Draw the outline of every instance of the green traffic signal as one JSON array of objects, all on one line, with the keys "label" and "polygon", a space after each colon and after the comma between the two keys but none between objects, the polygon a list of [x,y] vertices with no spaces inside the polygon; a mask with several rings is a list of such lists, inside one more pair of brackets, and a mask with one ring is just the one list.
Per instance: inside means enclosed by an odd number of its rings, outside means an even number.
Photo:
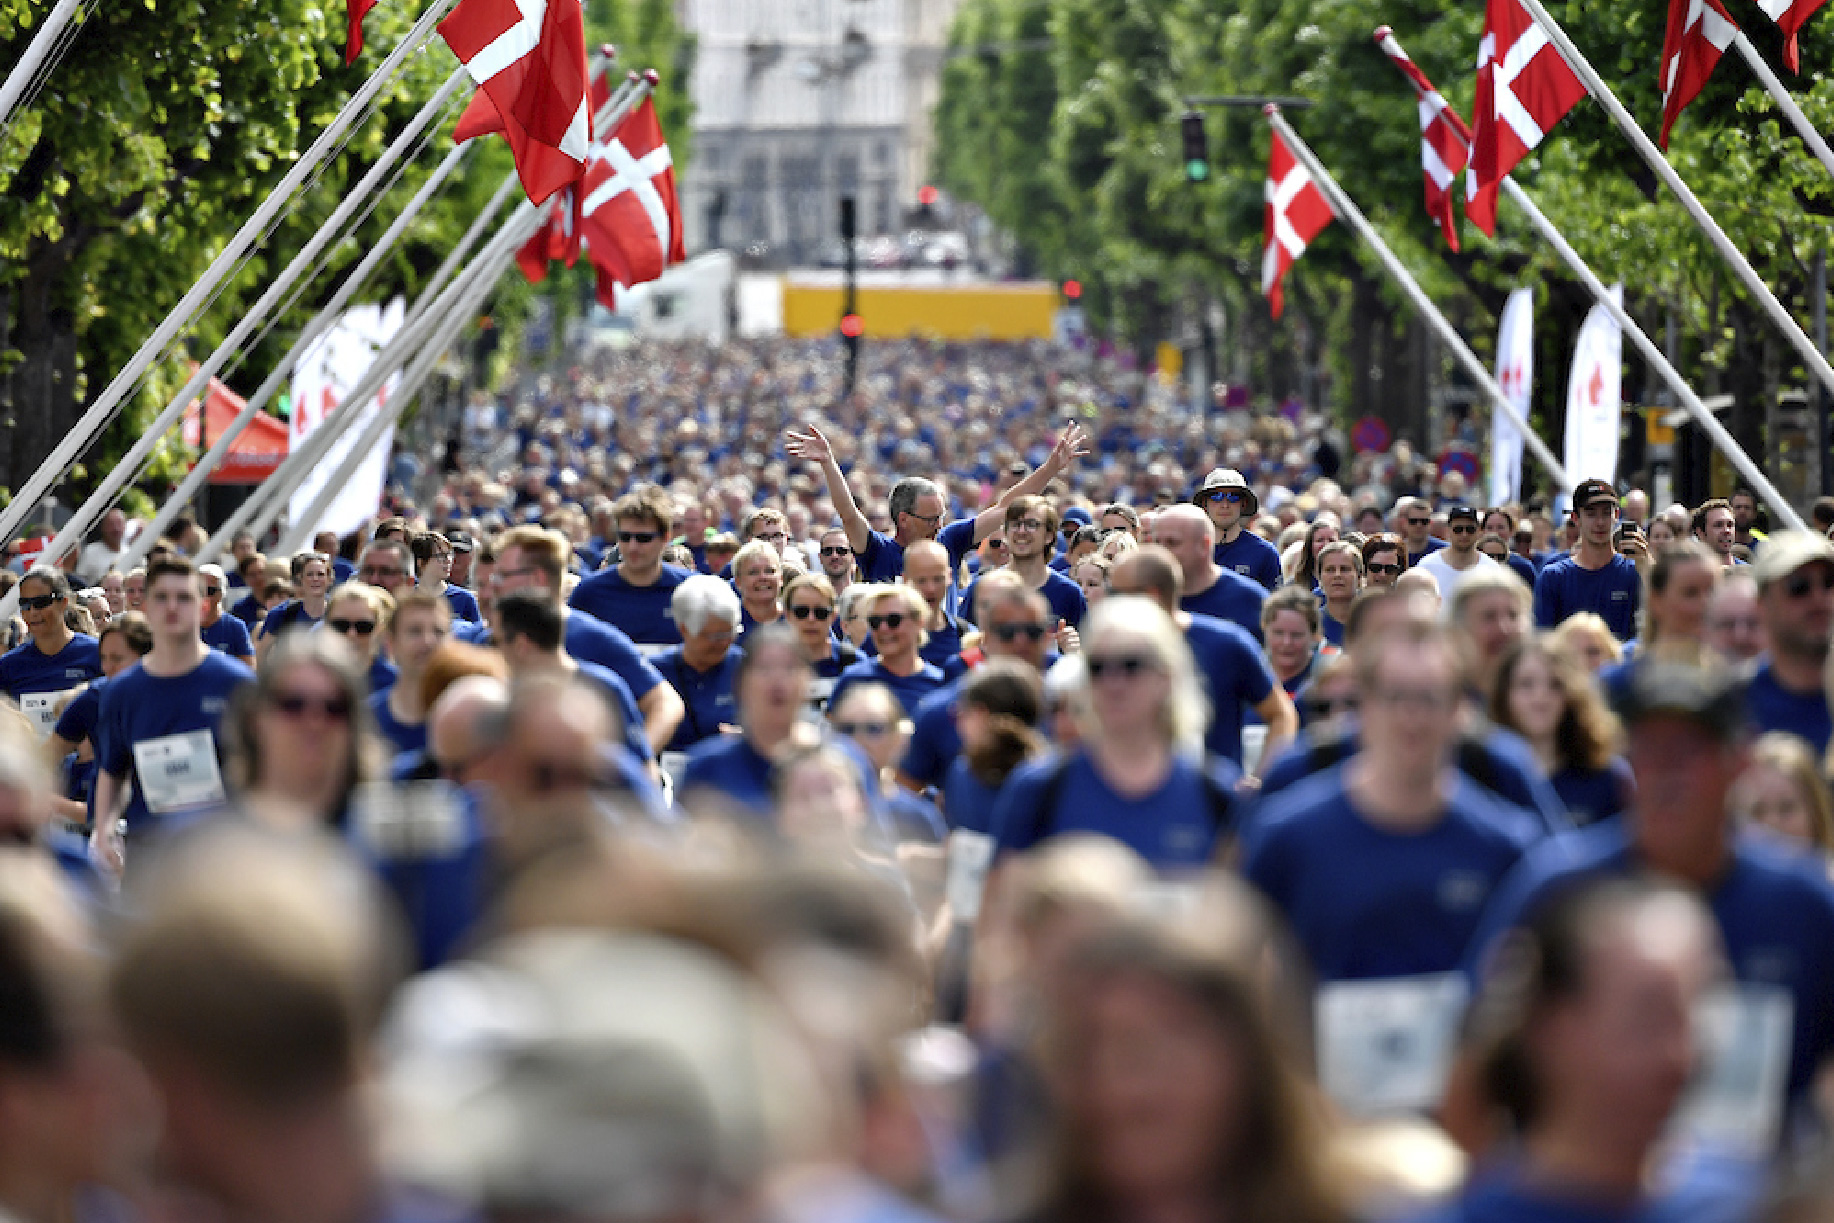
[{"label": "green traffic signal", "polygon": [[1186,177],[1189,182],[1196,183],[1206,181],[1209,175],[1207,139],[1204,127],[1204,118],[1200,111],[1190,110],[1181,117],[1181,128]]},{"label": "green traffic signal", "polygon": [[1187,180],[1191,182],[1201,182],[1207,180],[1209,173],[1207,161],[1194,159],[1187,162],[1185,168]]}]

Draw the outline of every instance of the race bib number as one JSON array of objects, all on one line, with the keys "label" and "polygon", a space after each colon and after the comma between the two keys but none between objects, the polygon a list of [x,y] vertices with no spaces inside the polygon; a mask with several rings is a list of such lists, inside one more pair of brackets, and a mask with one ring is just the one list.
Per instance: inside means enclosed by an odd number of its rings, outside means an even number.
[{"label": "race bib number", "polygon": [[20,707],[41,738],[48,738],[54,729],[66,701],[76,690],[24,694],[20,695]]},{"label": "race bib number", "polygon": [[640,654],[646,658],[654,658],[676,647],[669,644],[661,643],[633,643]]},{"label": "race bib number", "polygon": [[950,832],[947,844],[946,900],[958,921],[971,922],[977,920],[987,876],[996,848],[995,838],[985,834],[964,830]]},{"label": "race bib number", "polygon": [[1794,998],[1781,986],[1741,984],[1718,989],[1702,1002],[1696,1016],[1697,1039],[1700,1050],[1700,1069],[1674,1121],[1675,1132],[1684,1138],[1757,1157],[1766,1157],[1775,1150],[1783,1109],[1792,1047]]},{"label": "race bib number", "polygon": [[1423,1110],[1436,1106],[1443,1093],[1467,992],[1463,977],[1455,972],[1406,978],[1330,983],[1319,989],[1316,1004],[1320,1081],[1332,1098],[1347,1111],[1360,1117]]},{"label": "race bib number", "polygon": [[225,793],[210,730],[198,730],[135,743],[133,747],[137,778],[143,798],[151,812],[160,814],[221,803]]},{"label": "race bib number", "polygon": [[836,682],[835,678],[819,677],[811,680],[808,688],[810,708],[819,713],[825,711]]},{"label": "race bib number", "polygon": [[689,753],[678,751],[663,751],[658,758],[662,770],[670,781],[674,790],[679,792]]},{"label": "race bib number", "polygon": [[444,860],[456,856],[466,845],[466,828],[459,792],[448,782],[437,780],[404,784],[368,783],[359,787],[351,798],[350,825],[357,843],[366,847],[376,858],[386,861]]}]

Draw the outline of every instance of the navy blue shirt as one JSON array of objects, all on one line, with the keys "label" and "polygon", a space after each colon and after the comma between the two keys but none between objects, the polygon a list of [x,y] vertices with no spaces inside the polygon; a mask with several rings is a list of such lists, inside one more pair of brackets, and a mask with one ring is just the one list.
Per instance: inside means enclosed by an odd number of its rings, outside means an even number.
[{"label": "navy blue shirt", "polygon": [[1574,1188],[1563,1192],[1552,1186],[1531,1183],[1517,1166],[1502,1165],[1481,1169],[1457,1196],[1412,1219],[1408,1223],[1745,1223],[1753,1217],[1764,1185],[1760,1167],[1721,1158],[1698,1158],[1672,1176],[1664,1168],[1661,1188],[1633,1204],[1590,1198]]},{"label": "navy blue shirt", "polygon": [[1576,826],[1586,826],[1621,815],[1629,807],[1635,792],[1634,776],[1627,761],[1621,757],[1614,757],[1605,768],[1596,770],[1571,768],[1561,770],[1550,780]]},{"label": "navy blue shirt", "polygon": [[319,623],[319,618],[310,615],[299,600],[293,598],[272,609],[260,626],[258,638],[264,639],[270,636],[277,636],[283,631],[290,628],[311,629]]},{"label": "navy blue shirt", "polygon": [[1214,562],[1224,570],[1253,581],[1267,591],[1272,591],[1281,584],[1283,576],[1279,551],[1275,546],[1251,530],[1243,529],[1235,540],[1228,543],[1216,543],[1214,551]]},{"label": "navy blue shirt", "polygon": [[1409,551],[1407,557],[1408,568],[1412,568],[1428,555],[1448,546],[1446,541],[1429,536],[1426,547],[1418,552]]},{"label": "navy blue shirt", "polygon": [[78,633],[55,655],[46,655],[31,639],[0,656],[0,690],[17,701],[22,696],[70,691],[102,675],[96,637]]},{"label": "navy blue shirt", "polygon": [[954,616],[945,612],[945,626],[940,629],[928,629],[928,641],[919,649],[919,655],[927,662],[940,668],[946,667],[958,659],[962,648],[963,623]]},{"label": "navy blue shirt", "polygon": [[618,567],[608,568],[585,579],[575,588],[568,605],[622,631],[638,644],[679,644],[682,637],[674,621],[671,604],[675,589],[692,574],[688,570],[665,564],[655,582],[648,586],[634,586],[625,580]]},{"label": "navy blue shirt", "polygon": [[628,636],[616,628],[605,624],[586,613],[571,612],[565,616],[564,650],[577,661],[594,663],[617,674],[628,687],[633,698],[639,702],[661,682],[661,676],[642,655]]},{"label": "navy blue shirt", "polygon": [[473,623],[482,622],[481,610],[473,593],[460,586],[448,583],[442,593],[449,605],[454,619]]},{"label": "navy blue shirt", "polygon": [[[1047,569],[1044,583],[1036,588],[1050,606],[1052,615],[1075,627],[1079,625],[1087,610],[1086,597],[1078,584],[1060,573]],[[968,588],[964,596],[964,606],[973,609],[979,583],[978,577]]]},{"label": "navy blue shirt", "polygon": [[246,626],[233,615],[220,615],[214,624],[200,629],[200,635],[205,644],[232,657],[246,658],[254,656],[254,647]]},{"label": "navy blue shirt", "polygon": [[373,693],[368,700],[378,731],[391,746],[394,754],[425,751],[428,742],[426,721],[411,725],[398,721],[389,706],[389,691]]},{"label": "navy blue shirt", "polygon": [[962,747],[955,719],[957,701],[962,681],[958,678],[923,698],[912,715],[913,728],[900,769],[902,773],[926,788],[942,785]]},{"label": "navy blue shirt", "polygon": [[134,784],[125,812],[130,831],[143,833],[167,816],[205,810],[222,800],[220,788],[216,799],[173,806],[158,812],[151,810],[135,754],[136,747],[172,737],[202,732],[209,736],[211,755],[217,755],[218,727],[232,692],[255,677],[252,668],[215,651],[208,651],[198,666],[181,676],[153,676],[139,662],[113,678],[103,689],[95,738],[99,766],[117,778],[133,778]]},{"label": "navy blue shirt", "polygon": [[393,686],[398,675],[397,667],[378,655],[368,666],[367,675],[370,694],[383,693]]},{"label": "navy blue shirt", "polygon": [[1245,709],[1252,710],[1274,691],[1275,678],[1256,641],[1237,625],[1194,613],[1185,634],[1210,701],[1211,716],[1205,741],[1206,751],[1241,765],[1243,758],[1242,731]]},{"label": "navy blue shirt", "polygon": [[1242,871],[1283,913],[1308,954],[1319,980],[1371,979],[1448,972],[1458,968],[1492,891],[1541,834],[1536,816],[1504,803],[1460,776],[1437,823],[1414,832],[1381,827],[1357,809],[1338,766],[1262,802],[1251,830],[1245,835]]},{"label": "navy blue shirt", "polygon": [[262,606],[258,598],[251,593],[236,601],[230,609],[229,614],[240,621],[252,631],[260,622],[262,617]]},{"label": "navy blue shirt", "polygon": [[1001,788],[987,785],[976,776],[965,758],[958,756],[948,765],[943,794],[943,814],[950,829],[992,835],[994,814]]},{"label": "navy blue shirt", "polygon": [[[871,530],[865,549],[855,554],[862,579],[867,582],[889,583],[902,576],[905,547],[890,536]],[[940,530],[935,540],[947,550],[952,573],[958,569],[967,553],[974,548],[974,517],[969,517],[949,523]]]},{"label": "navy blue shirt", "polygon": [[1636,620],[1641,598],[1642,580],[1634,562],[1626,556],[1614,555],[1608,564],[1597,570],[1586,569],[1572,556],[1546,566],[1537,578],[1534,589],[1534,611],[1536,626],[1545,629],[1553,628],[1572,615],[1585,612],[1597,613],[1621,642],[1636,636]]},{"label": "navy blue shirt", "polygon": [[1824,689],[1819,686],[1810,693],[1795,693],[1787,690],[1776,680],[1770,660],[1766,657],[1754,671],[1746,689],[1746,711],[1753,732],[1785,731],[1799,736],[1809,742],[1818,760],[1825,754],[1834,731],[1834,722]]},{"label": "navy blue shirt", "polygon": [[847,688],[857,683],[874,682],[885,684],[897,698],[908,716],[913,714],[923,699],[944,686],[945,682],[940,668],[924,662],[919,670],[908,676],[896,675],[886,669],[879,658],[867,658],[842,671],[835,684],[829,699],[829,709],[838,707]]},{"label": "navy blue shirt", "polygon": [[1529,558],[1510,552],[1507,557],[1508,566],[1521,578],[1526,586],[1532,590],[1538,579],[1539,570]]},{"label": "navy blue shirt", "polygon": [[1180,610],[1234,623],[1244,629],[1258,642],[1262,640],[1260,617],[1267,594],[1256,582],[1225,569],[1218,573],[1216,582],[1201,593],[1181,597]]},{"label": "navy blue shirt", "polygon": [[685,707],[683,717],[665,750],[685,751],[705,739],[719,734],[721,723],[737,725],[738,719],[735,704],[734,681],[745,652],[737,646],[730,647],[722,660],[709,671],[702,672],[686,662],[682,648],[677,646],[652,657],[650,661],[681,697]]},{"label": "navy blue shirt", "polygon": [[1109,786],[1086,755],[1079,751],[1066,757],[1049,757],[1020,766],[1002,789],[993,814],[994,835],[1000,852],[1021,852],[1057,835],[1081,832],[1111,837],[1134,849],[1156,868],[1195,867],[1208,864],[1218,840],[1233,821],[1234,802],[1228,798],[1241,774],[1229,761],[1209,761],[1206,767],[1177,756],[1165,781],[1152,793],[1138,797],[1122,797]]}]

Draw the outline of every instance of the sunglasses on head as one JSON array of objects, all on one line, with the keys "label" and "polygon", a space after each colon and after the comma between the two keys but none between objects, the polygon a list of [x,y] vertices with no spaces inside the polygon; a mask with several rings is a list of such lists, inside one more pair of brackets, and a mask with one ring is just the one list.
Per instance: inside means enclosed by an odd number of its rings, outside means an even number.
[{"label": "sunglasses on head", "polygon": [[997,639],[1005,643],[1014,642],[1022,636],[1033,642],[1043,639],[1047,631],[1046,626],[1036,623],[1024,623],[1022,624],[1005,624],[993,626],[992,632]]},{"label": "sunglasses on head", "polygon": [[626,531],[620,530],[617,534],[617,538],[620,543],[627,543],[650,544],[658,538],[659,533],[652,531]]},{"label": "sunglasses on head", "polygon": [[351,703],[347,698],[340,696],[328,698],[313,697],[294,693],[279,693],[271,700],[275,709],[290,717],[300,717],[311,711],[333,720],[342,720],[349,717],[351,710]]},{"label": "sunglasses on head", "polygon": [[789,610],[794,617],[800,620],[805,620],[812,617],[819,621],[826,621],[831,617],[833,609],[827,606],[793,605]]},{"label": "sunglasses on head", "polygon": [[906,619],[905,613],[894,612],[882,615],[870,615],[866,618],[869,628],[876,631],[882,627],[890,628],[895,630],[902,626]]},{"label": "sunglasses on head", "polygon": [[1159,669],[1155,660],[1141,655],[1127,655],[1118,657],[1088,658],[1086,668],[1091,679],[1099,680],[1106,675],[1114,674],[1132,678]]},{"label": "sunglasses on head", "polygon": [[341,634],[355,633],[362,636],[369,636],[374,632],[377,626],[376,622],[372,620],[332,619],[326,622],[332,630]]},{"label": "sunglasses on head", "polygon": [[19,605],[22,609],[35,610],[40,610],[48,608],[61,600],[63,596],[59,595],[23,596],[19,599]]}]

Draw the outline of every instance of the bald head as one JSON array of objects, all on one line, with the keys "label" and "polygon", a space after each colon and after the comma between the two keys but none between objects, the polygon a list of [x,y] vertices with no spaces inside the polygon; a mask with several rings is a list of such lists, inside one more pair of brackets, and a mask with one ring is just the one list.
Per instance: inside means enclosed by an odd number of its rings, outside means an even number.
[{"label": "bald head", "polygon": [[506,733],[509,707],[509,691],[503,681],[492,676],[469,675],[460,678],[447,687],[428,714],[428,750],[444,772],[462,769],[500,746]]},{"label": "bald head", "polygon": [[1164,548],[1177,562],[1181,570],[1183,589],[1200,591],[1206,588],[1214,566],[1215,526],[1201,508],[1188,504],[1169,506],[1159,514],[1154,525],[1154,543]]},{"label": "bald head", "polygon": [[1136,594],[1149,598],[1169,613],[1176,612],[1182,590],[1182,575],[1180,563],[1168,549],[1157,544],[1149,544],[1125,553],[1114,562],[1110,577],[1111,594]]},{"label": "bald head", "polygon": [[903,561],[903,578],[905,583],[917,590],[932,609],[940,608],[945,600],[949,585],[950,567],[948,553],[942,545],[932,540],[921,540],[906,546]]}]

